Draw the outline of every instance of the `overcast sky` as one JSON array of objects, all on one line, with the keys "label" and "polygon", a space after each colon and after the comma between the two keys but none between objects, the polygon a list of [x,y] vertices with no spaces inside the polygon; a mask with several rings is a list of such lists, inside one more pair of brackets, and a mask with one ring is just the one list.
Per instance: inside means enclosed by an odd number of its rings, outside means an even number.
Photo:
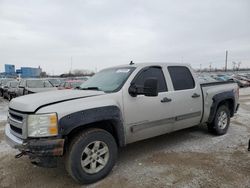
[{"label": "overcast sky", "polygon": [[93,70],[121,64],[127,64],[132,60],[136,62],[184,62],[189,63],[196,68],[202,63],[202,67],[208,67],[210,62],[220,68],[224,66],[226,48],[229,52],[229,67],[232,61],[241,61],[243,67],[250,67],[250,0],[209,0],[205,1],[197,0],[93,0],[60,0],[56,1],[50,0],[0,0],[0,72],[4,70],[4,64],[15,64],[17,68],[21,66],[41,66],[47,73],[56,74],[69,71],[72,57],[72,69],[88,69]]}]

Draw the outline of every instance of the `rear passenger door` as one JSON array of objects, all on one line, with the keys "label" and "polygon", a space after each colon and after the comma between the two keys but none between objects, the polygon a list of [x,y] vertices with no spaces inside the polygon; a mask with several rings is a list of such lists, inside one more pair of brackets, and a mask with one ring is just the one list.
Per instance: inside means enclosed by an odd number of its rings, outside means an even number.
[{"label": "rear passenger door", "polygon": [[173,91],[172,100],[174,104],[175,114],[175,123],[173,127],[173,131],[176,130],[181,129],[199,124],[202,114],[202,95],[201,91],[200,86],[197,82],[196,84],[195,81],[189,68],[185,66],[168,66],[168,70],[170,77],[172,81]]}]

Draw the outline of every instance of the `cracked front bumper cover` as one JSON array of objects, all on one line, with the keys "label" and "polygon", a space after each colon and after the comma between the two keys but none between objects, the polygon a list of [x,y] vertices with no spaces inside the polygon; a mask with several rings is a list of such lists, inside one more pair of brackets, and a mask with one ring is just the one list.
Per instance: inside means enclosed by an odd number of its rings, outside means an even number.
[{"label": "cracked front bumper cover", "polygon": [[8,144],[13,148],[17,149],[28,154],[29,155],[42,157],[55,156],[61,156],[63,155],[64,147],[64,139],[57,138],[39,139],[33,139],[23,140],[17,137],[10,132],[10,126],[7,124],[5,128],[5,139]]}]

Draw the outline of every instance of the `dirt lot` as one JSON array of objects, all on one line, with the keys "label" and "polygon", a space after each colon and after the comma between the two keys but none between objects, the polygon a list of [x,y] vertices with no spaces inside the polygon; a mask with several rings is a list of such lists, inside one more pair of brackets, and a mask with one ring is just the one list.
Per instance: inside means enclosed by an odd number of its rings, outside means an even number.
[{"label": "dirt lot", "polygon": [[[250,135],[250,89],[241,89],[241,106],[237,115],[231,121],[231,127],[226,135],[218,137],[212,135],[207,132],[206,127],[201,126],[195,127],[132,144],[120,150],[117,164],[110,175],[105,179],[95,184],[89,185],[89,187],[174,187],[238,187],[250,187],[250,152],[247,152],[247,146]],[[6,116],[8,103],[0,97],[0,187],[16,187],[21,188],[48,187],[84,187],[77,184],[68,176],[61,163],[58,168],[52,169],[46,169],[37,167],[29,163],[29,160],[25,157],[18,159],[14,159],[14,155],[18,152],[9,147],[4,140],[4,128],[6,121]]]}]

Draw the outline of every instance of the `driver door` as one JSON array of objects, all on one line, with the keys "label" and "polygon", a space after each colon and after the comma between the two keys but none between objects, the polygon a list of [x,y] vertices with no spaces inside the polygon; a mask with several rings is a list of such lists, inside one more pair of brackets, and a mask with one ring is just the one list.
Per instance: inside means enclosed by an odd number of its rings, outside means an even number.
[{"label": "driver door", "polygon": [[163,72],[161,67],[157,66],[153,66],[144,68],[137,74],[131,83],[138,87],[143,87],[145,80],[149,78],[156,78],[158,81],[158,96],[153,97],[149,97],[144,95],[138,95],[135,97],[131,96],[126,88],[123,92],[125,101],[123,101],[124,107],[124,116],[128,143],[152,137],[166,133],[171,131],[174,121],[174,115],[173,106],[170,98],[168,92],[165,76]]}]

